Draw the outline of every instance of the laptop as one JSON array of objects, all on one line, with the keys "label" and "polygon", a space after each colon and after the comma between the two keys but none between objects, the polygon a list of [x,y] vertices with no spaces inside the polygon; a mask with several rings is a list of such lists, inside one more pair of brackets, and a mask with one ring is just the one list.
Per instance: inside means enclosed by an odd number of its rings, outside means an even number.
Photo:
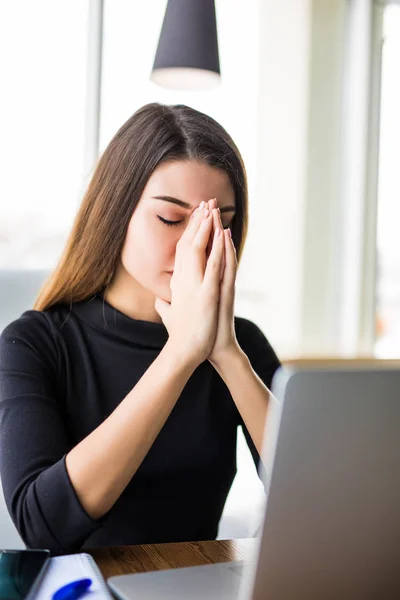
[{"label": "laptop", "polygon": [[263,456],[263,475],[267,493],[262,527],[256,543],[256,552],[250,560],[118,576],[107,579],[111,589],[121,600],[201,600],[246,600],[357,599],[400,598],[400,364],[381,366],[349,366],[282,368],[275,375],[272,386],[273,395],[264,433]]}]

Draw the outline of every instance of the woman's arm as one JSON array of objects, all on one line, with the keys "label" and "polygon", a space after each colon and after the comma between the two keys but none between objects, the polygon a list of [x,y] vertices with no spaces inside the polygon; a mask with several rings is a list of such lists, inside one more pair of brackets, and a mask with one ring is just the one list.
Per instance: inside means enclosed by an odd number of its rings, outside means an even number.
[{"label": "woman's arm", "polygon": [[[246,330],[242,331],[244,337],[236,331],[237,322],[234,317],[234,304],[237,264],[236,250],[228,227],[224,232],[225,262],[220,288],[219,310],[217,334],[212,351],[208,359],[223,379],[228,388],[259,455],[262,447],[264,427],[268,409],[269,398],[271,393],[265,383],[269,385],[274,372],[279,366],[279,361],[262,332],[252,323],[247,321]],[[213,210],[215,228],[222,227],[221,217],[218,211]],[[216,204],[216,198],[208,203],[214,208]],[[252,351],[248,355],[243,351],[247,348]],[[260,376],[252,368],[253,363]],[[252,364],[248,357],[252,357]],[[244,326],[246,320],[242,320]]]},{"label": "woman's arm", "polygon": [[92,518],[97,519],[103,516],[112,507],[136,472],[167,419],[195,367],[185,359],[179,357],[167,342],[162,351],[135,386],[107,419],[69,452],[66,458],[66,466],[74,488],[83,507]]},{"label": "woman's arm", "polygon": [[227,386],[257,450],[259,455],[261,455],[261,451],[270,395],[272,394],[253,369],[247,355],[239,347],[235,347],[220,358],[218,362],[211,362]]},{"label": "woman's arm", "polygon": [[107,419],[71,450],[71,445],[57,396],[57,352],[45,315],[32,311],[6,328],[0,337],[0,468],[3,490],[8,509],[21,537],[28,547],[43,547],[64,552],[78,550],[89,535],[102,525],[103,519],[99,518],[106,513],[117,499],[143,459],[173,407],[183,388],[196,366],[185,357],[177,346],[172,348],[169,341],[135,386]]}]

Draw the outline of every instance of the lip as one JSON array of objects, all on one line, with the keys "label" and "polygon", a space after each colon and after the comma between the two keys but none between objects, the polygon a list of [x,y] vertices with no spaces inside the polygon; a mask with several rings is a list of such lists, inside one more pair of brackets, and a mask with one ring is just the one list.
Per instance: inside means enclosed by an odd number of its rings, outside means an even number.
[{"label": "lip", "polygon": [[170,274],[172,275],[174,271],[172,270],[166,272]]}]

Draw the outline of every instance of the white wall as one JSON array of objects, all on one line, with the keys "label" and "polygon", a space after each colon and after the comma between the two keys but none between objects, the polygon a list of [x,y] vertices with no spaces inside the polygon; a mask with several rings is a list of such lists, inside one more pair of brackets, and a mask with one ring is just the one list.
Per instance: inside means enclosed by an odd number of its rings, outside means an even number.
[{"label": "white wall", "polygon": [[257,125],[256,176],[254,191],[250,204],[250,221],[248,245],[245,251],[243,268],[245,272],[242,296],[248,295],[246,311],[264,330],[282,358],[295,355],[300,349],[302,274],[303,218],[306,186],[308,102],[311,5],[309,0],[264,0],[259,2],[259,33]]}]

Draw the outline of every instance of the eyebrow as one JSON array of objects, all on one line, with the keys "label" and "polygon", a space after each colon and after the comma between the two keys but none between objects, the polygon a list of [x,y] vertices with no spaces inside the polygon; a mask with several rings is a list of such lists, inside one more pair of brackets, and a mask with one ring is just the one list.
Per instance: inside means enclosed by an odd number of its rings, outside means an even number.
[{"label": "eyebrow", "polygon": [[[159,196],[154,196],[151,198],[161,200],[175,204],[185,209],[191,209],[192,207],[190,204],[182,200],[170,196],[166,196],[163,195]],[[234,206],[227,206],[220,208],[220,213],[232,212],[236,212],[236,210]]]}]

